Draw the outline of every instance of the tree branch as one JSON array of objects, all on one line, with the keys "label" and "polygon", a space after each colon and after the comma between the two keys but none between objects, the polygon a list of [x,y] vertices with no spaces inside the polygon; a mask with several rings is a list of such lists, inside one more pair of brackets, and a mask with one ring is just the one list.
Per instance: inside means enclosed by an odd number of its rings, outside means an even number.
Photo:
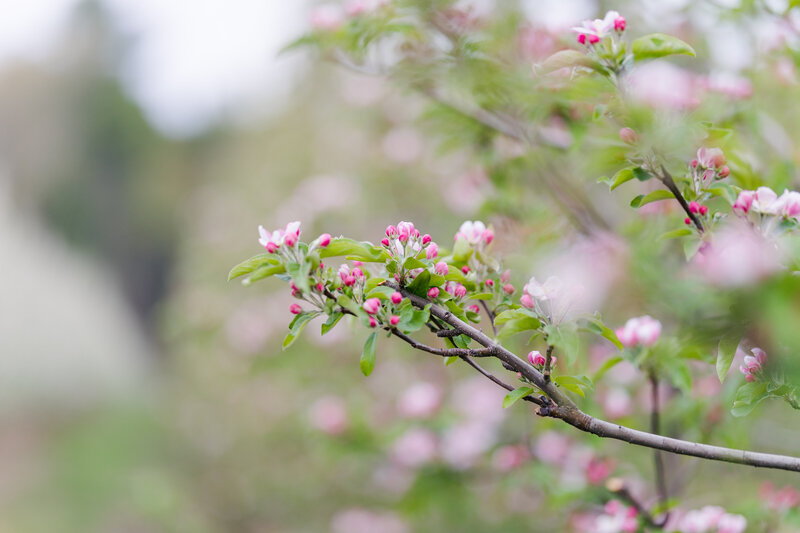
[{"label": "tree branch", "polygon": [[606,438],[610,438],[636,445],[678,454],[713,460],[759,467],[800,472],[800,458],[787,456],[727,448],[671,438],[626,427],[599,419],[582,412],[554,383],[545,381],[543,374],[489,337],[480,330],[462,321],[447,310],[403,289],[393,282],[386,284],[398,290],[416,306],[422,308],[429,304],[431,314],[488,348],[492,348],[496,351],[495,356],[503,362],[504,366],[520,373],[534,385],[541,390],[553,401],[553,405],[540,407],[537,414],[560,419],[582,431]]},{"label": "tree branch", "polygon": [[665,186],[675,197],[689,218],[701,233],[705,230],[697,215],[690,210],[689,206],[684,197],[678,188],[673,178],[663,165],[661,165],[661,176],[659,176],[660,180]]},{"label": "tree branch", "polygon": [[[653,457],[654,459],[655,479],[656,491],[658,499],[658,503],[661,505],[665,504],[668,498],[668,494],[665,470],[661,450],[654,449]],[[655,374],[651,371],[649,378],[651,389],[651,410],[650,431],[654,434],[660,434],[660,421],[659,390],[659,381]],[[665,524],[670,516],[667,511],[657,525],[661,526]]]},{"label": "tree branch", "polygon": [[390,332],[416,349],[444,357],[489,357],[495,355],[495,348],[475,349],[449,348],[444,349],[432,347],[426,345],[418,342],[414,339],[394,328],[390,328]]}]

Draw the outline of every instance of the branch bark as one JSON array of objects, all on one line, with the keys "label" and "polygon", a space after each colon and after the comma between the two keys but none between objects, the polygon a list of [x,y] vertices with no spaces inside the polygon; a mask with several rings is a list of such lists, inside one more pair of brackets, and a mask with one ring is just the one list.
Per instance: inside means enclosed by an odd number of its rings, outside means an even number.
[{"label": "branch bark", "polygon": [[583,412],[552,382],[546,381],[543,374],[488,336],[482,331],[462,321],[448,310],[405,290],[394,283],[390,282],[386,284],[399,291],[417,307],[422,308],[429,304],[431,314],[474,340],[483,346],[495,350],[494,357],[498,358],[506,367],[521,374],[543,392],[554,403],[539,407],[538,414],[560,419],[578,429],[605,438],[610,438],[653,449],[711,460],[775,469],[800,472],[800,458],[788,456],[728,448],[671,438],[630,428],[593,417]]}]

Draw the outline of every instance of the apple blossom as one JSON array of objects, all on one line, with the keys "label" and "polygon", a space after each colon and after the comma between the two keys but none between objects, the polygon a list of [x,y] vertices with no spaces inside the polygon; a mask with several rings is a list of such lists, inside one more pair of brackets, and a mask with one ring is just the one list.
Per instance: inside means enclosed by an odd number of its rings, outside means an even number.
[{"label": "apple blossom", "polygon": [[401,293],[396,291],[392,293],[391,298],[392,303],[397,304],[395,305],[400,304],[403,298]]},{"label": "apple blossom", "polygon": [[783,194],[777,199],[771,207],[775,212],[775,214],[786,217],[793,217],[797,218],[800,213],[800,192],[785,190]]},{"label": "apple blossom", "polygon": [[489,244],[493,240],[494,236],[493,232],[489,229],[488,230],[482,221],[464,221],[455,236],[456,241],[463,238],[472,246],[478,246],[484,243]]},{"label": "apple blossom", "polygon": [[295,303],[294,303],[290,305],[289,309],[291,313],[296,315],[302,313],[302,308],[299,304]]},{"label": "apple blossom", "polygon": [[622,345],[628,348],[632,348],[638,346],[651,346],[657,341],[660,335],[662,327],[660,322],[647,315],[630,319],[626,322],[625,326],[616,330],[615,332]]},{"label": "apple blossom", "polygon": [[756,380],[767,360],[767,356],[765,352],[759,348],[753,348],[751,351],[753,355],[751,356],[745,356],[744,360],[744,364],[739,366],[740,372],[745,375],[746,381],[751,382]]},{"label": "apple blossom", "polygon": [[449,268],[448,266],[445,262],[441,261],[435,264],[434,269],[435,272],[443,276],[448,274],[449,272]]},{"label": "apple blossom", "polygon": [[580,35],[585,35],[589,42],[593,44],[597,42],[615,29],[620,31],[624,30],[625,24],[624,18],[620,16],[618,12],[614,11],[608,11],[603,19],[587,20],[583,21],[581,26],[571,28]]},{"label": "apple blossom", "polygon": [[624,127],[619,130],[619,136],[622,141],[628,144],[633,144],[637,141],[637,136],[635,132],[632,128]]},{"label": "apple blossom", "polygon": [[320,247],[327,247],[330,243],[332,238],[330,234],[326,233],[323,233],[323,234],[319,236],[317,241]]},{"label": "apple blossom", "polygon": [[528,353],[528,361],[533,365],[537,366],[541,366],[546,364],[546,360],[544,356],[538,351],[535,350]]},{"label": "apple blossom", "polygon": [[378,312],[381,306],[381,302],[379,298],[368,298],[363,304],[363,309],[369,314],[373,315]]},{"label": "apple blossom", "polygon": [[312,27],[317,30],[331,31],[339,29],[344,24],[344,13],[339,5],[330,3],[319,5],[313,8],[310,14],[310,22]]},{"label": "apple blossom", "polygon": [[398,400],[397,405],[397,409],[400,414],[407,418],[429,418],[434,415],[441,405],[442,397],[442,390],[437,386],[428,382],[418,382],[413,385],[404,391]]},{"label": "apple blossom", "polygon": [[400,317],[397,315],[392,315],[390,318],[390,323],[392,326],[396,326],[400,321]]},{"label": "apple blossom", "polygon": [[438,297],[440,292],[438,288],[437,287],[433,287],[428,290],[427,295],[430,298],[434,299]]},{"label": "apple blossom", "polygon": [[435,242],[431,242],[428,246],[426,250],[426,258],[429,259],[433,259],[437,257],[438,255],[438,246]]},{"label": "apple blossom", "polygon": [[511,295],[515,292],[515,288],[511,283],[504,285],[502,288],[505,293],[509,295]]}]

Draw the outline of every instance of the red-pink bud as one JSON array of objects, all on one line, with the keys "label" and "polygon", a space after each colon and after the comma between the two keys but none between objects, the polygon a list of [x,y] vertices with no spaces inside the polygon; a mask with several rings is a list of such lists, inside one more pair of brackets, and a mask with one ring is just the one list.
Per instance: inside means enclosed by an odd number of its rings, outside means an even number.
[{"label": "red-pink bud", "polygon": [[392,303],[397,304],[401,303],[402,299],[402,294],[399,292],[395,292],[391,295],[391,299]]},{"label": "red-pink bud", "polygon": [[726,162],[725,156],[720,152],[714,154],[711,161],[714,167],[722,167]]},{"label": "red-pink bud", "polygon": [[290,305],[289,310],[291,313],[296,315],[302,313],[302,308],[299,304],[295,303],[294,303]]},{"label": "red-pink bud", "polygon": [[464,265],[461,269],[462,273],[465,275],[469,273],[470,271],[470,267],[466,265]]},{"label": "red-pink bud", "polygon": [[361,279],[364,278],[364,274],[361,268],[357,267],[355,267],[352,271],[353,277],[354,275],[357,279]]},{"label": "red-pink bud", "polygon": [[504,271],[499,280],[503,283],[508,283],[510,280],[511,275],[510,270],[506,269],[508,270]]},{"label": "red-pink bud", "polygon": [[687,225],[691,225],[692,222],[690,218],[688,217],[687,216],[684,220],[684,223]]},{"label": "red-pink bud", "polygon": [[730,175],[730,170],[728,166],[722,166],[721,170],[720,168],[718,175],[719,173],[720,178],[724,178]]},{"label": "red-pink bud", "polygon": [[454,292],[454,296],[458,298],[462,298],[466,296],[467,290],[465,286],[461,284],[459,284],[455,287]]},{"label": "red-pink bud", "polygon": [[369,326],[373,328],[377,326],[378,322],[377,321],[374,317],[369,317]]},{"label": "red-pink bud", "polygon": [[494,237],[494,233],[489,229],[484,230],[484,231],[482,235],[482,239],[488,244],[489,244],[493,241]]},{"label": "red-pink bud", "polygon": [[393,225],[389,225],[386,229],[386,233],[387,237],[392,237],[397,236],[398,232],[397,228]]},{"label": "red-pink bud", "polygon": [[510,283],[503,286],[503,290],[506,294],[510,295],[514,293],[515,291],[515,287],[511,284]]},{"label": "red-pink bud", "polygon": [[351,274],[347,274],[349,275],[346,275],[343,281],[344,281],[345,286],[351,286],[355,284],[356,280],[355,276]]},{"label": "red-pink bud", "polygon": [[620,16],[621,17],[617,17],[614,21],[614,29],[617,31],[621,32],[625,30],[626,26],[626,21],[624,17]]},{"label": "red-pink bud", "polygon": [[294,233],[290,233],[285,235],[284,242],[285,242],[287,246],[292,247],[296,244],[297,244],[297,237]]},{"label": "red-pink bud", "polygon": [[433,287],[428,290],[427,295],[430,298],[436,298],[438,297],[440,292],[438,288],[437,287]]},{"label": "red-pink bud", "polygon": [[392,326],[396,326],[399,322],[400,321],[400,317],[397,315],[392,315],[390,318],[390,323]]},{"label": "red-pink bud", "polygon": [[427,247],[425,251],[426,251],[426,258],[428,259],[432,259],[438,256],[438,246],[436,243],[432,242]]},{"label": "red-pink bud", "polygon": [[633,144],[637,141],[637,136],[635,132],[632,128],[624,127],[619,130],[619,136],[622,141],[628,144]]},{"label": "red-pink bud", "polygon": [[580,44],[585,45],[586,43],[586,34],[585,34],[582,33],[577,36],[577,40]]},{"label": "red-pink bud", "polygon": [[476,304],[475,304],[468,306],[467,309],[477,314],[480,312],[480,309],[478,305]]},{"label": "red-pink bud", "polygon": [[388,238],[383,238],[381,241],[381,243],[388,248],[390,243]]},{"label": "red-pink bud", "polygon": [[272,242],[268,242],[266,246],[267,251],[270,253],[274,253],[277,251],[278,247],[277,243]]},{"label": "red-pink bud", "polygon": [[380,298],[369,298],[364,302],[362,306],[365,311],[369,314],[373,314],[377,313],[381,306]]},{"label": "red-pink bud", "polygon": [[324,290],[324,286],[322,283],[318,283],[316,286],[317,291],[319,292],[323,292]]},{"label": "red-pink bud", "polygon": [[699,163],[697,159],[693,159],[690,164],[690,165],[692,168],[696,168],[697,167]]},{"label": "red-pink bud", "polygon": [[425,245],[431,242],[432,239],[430,235],[428,234],[424,234],[422,238],[422,244]]},{"label": "red-pink bud", "polygon": [[330,243],[332,238],[330,234],[326,233],[324,233],[318,238],[318,242],[320,247],[327,247]]},{"label": "red-pink bud", "polygon": [[600,40],[598,36],[596,35],[589,35],[588,38],[589,43],[592,44],[596,44]]},{"label": "red-pink bud", "polygon": [[529,294],[522,294],[524,295],[520,298],[520,302],[522,306],[529,309],[533,309],[534,307],[534,302],[532,298]]},{"label": "red-pink bud", "polygon": [[444,276],[448,274],[449,273],[449,269],[448,265],[444,262],[440,261],[436,263],[434,267],[434,271],[438,274]]},{"label": "red-pink bud", "polygon": [[700,208],[700,204],[695,201],[693,201],[688,204],[690,212],[695,214],[699,212]]},{"label": "red-pink bud", "polygon": [[494,285],[494,281],[491,279],[486,279],[485,282],[486,286],[491,287],[495,286]]},{"label": "red-pink bud", "polygon": [[699,213],[704,216],[707,214],[708,210],[707,206],[703,205],[699,207]]}]

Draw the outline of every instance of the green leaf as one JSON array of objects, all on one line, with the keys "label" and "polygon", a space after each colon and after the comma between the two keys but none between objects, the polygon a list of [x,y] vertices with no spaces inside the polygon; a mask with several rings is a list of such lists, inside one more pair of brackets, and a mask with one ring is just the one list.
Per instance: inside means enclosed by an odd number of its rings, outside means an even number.
[{"label": "green leaf", "polygon": [[590,58],[585,54],[575,50],[563,50],[553,54],[544,60],[541,65],[545,72],[551,72],[562,68],[581,67],[590,68],[594,70],[599,70],[603,68],[598,62]]},{"label": "green leaf", "polygon": [[240,263],[231,269],[228,276],[228,281],[229,281],[243,275],[248,274],[263,266],[275,265],[279,263],[279,260],[272,254],[265,253],[254,256]]},{"label": "green leaf", "polygon": [[660,33],[653,33],[639,38],[633,41],[632,46],[633,57],[637,61],[652,59],[679,54],[695,57],[695,51],[690,45],[675,37]]},{"label": "green leaf", "polygon": [[498,333],[497,338],[500,341],[504,340],[518,333],[531,330],[537,330],[541,325],[540,321],[535,318],[526,316],[524,317],[511,320],[506,322],[503,327]]},{"label": "green leaf", "polygon": [[590,317],[586,318],[588,325],[587,329],[593,333],[600,335],[608,340],[620,350],[624,349],[623,346],[619,340],[615,332],[603,323],[598,314],[597,316]]},{"label": "green leaf", "polygon": [[291,277],[298,289],[303,292],[306,293],[310,292],[309,276],[311,271],[312,265],[310,261],[306,258],[302,263],[289,263],[286,268],[287,272]]},{"label": "green leaf", "polygon": [[508,408],[519,400],[535,392],[535,389],[529,386],[522,386],[511,391],[504,397],[503,404],[503,408]]},{"label": "green leaf", "polygon": [[444,358],[444,362],[445,366],[448,366],[454,363],[460,359],[459,357],[453,356],[452,357],[448,357]]},{"label": "green leaf", "polygon": [[320,314],[319,312],[311,312],[309,313],[301,313],[295,316],[289,326],[290,331],[289,332],[284,339],[282,349],[287,349],[296,339],[301,333],[307,324],[314,318]]},{"label": "green leaf", "polygon": [[367,262],[383,262],[389,257],[384,250],[374,246],[368,242],[360,242],[344,237],[339,237],[331,240],[330,244],[326,247],[319,250],[319,254],[321,258],[331,257],[346,256],[346,259]]},{"label": "green leaf", "polygon": [[680,228],[673,230],[669,231],[663,234],[659,238],[659,240],[664,240],[682,237],[692,235],[692,231],[688,228]]},{"label": "green leaf", "polygon": [[623,361],[623,357],[618,356],[607,359],[595,373],[592,379],[596,382],[600,379],[611,369],[619,363]]},{"label": "green leaf", "polygon": [[632,168],[624,168],[616,173],[611,180],[610,186],[610,190],[614,190],[621,185],[633,179],[634,177],[634,173]]},{"label": "green leaf", "polygon": [[421,297],[427,297],[427,292],[430,285],[431,273],[427,270],[423,270],[406,288],[408,291]]},{"label": "green leaf", "polygon": [[454,244],[453,254],[452,252],[454,262],[461,264],[466,263],[469,259],[473,252],[473,250],[470,246],[466,239],[460,237]]},{"label": "green leaf", "polygon": [[475,294],[471,294],[471,295],[467,297],[467,299],[474,300],[490,300],[495,296],[491,293],[477,293]]},{"label": "green leaf", "polygon": [[545,327],[545,332],[547,335],[547,340],[548,344],[553,345],[566,355],[566,363],[572,364],[576,359],[580,351],[580,339],[576,330],[574,329],[574,325],[567,324],[563,324],[558,326],[550,325]]},{"label": "green leaf", "polygon": [[248,285],[271,276],[284,273],[286,269],[285,265],[278,263],[280,264],[266,264],[255,270],[242,282],[244,285]]},{"label": "green leaf", "polygon": [[716,365],[717,376],[722,384],[730,368],[740,341],[740,335],[729,335],[723,337],[719,342],[718,347]]},{"label": "green leaf", "polygon": [[657,190],[645,195],[640,195],[634,198],[630,203],[631,207],[638,208],[650,203],[668,199],[675,199],[674,195],[669,190]]},{"label": "green leaf", "polygon": [[584,389],[589,390],[594,386],[592,382],[587,376],[572,376],[563,375],[559,376],[556,376],[553,380],[558,386],[565,389],[580,395],[581,397],[585,397]]},{"label": "green leaf", "polygon": [[371,298],[376,297],[385,300],[390,299],[392,295],[396,292],[393,288],[386,286],[378,286],[375,287],[367,293],[366,298]]},{"label": "green leaf", "polygon": [[401,314],[401,319],[397,326],[397,328],[406,333],[417,331],[423,327],[430,318],[430,305],[428,305],[423,309],[411,309],[410,313],[408,312]]},{"label": "green leaf", "polygon": [[738,389],[731,413],[735,417],[742,417],[747,415],[762,401],[769,396],[767,389],[767,383],[761,382],[754,382],[750,383],[746,383]]},{"label": "green leaf", "polygon": [[340,312],[335,312],[329,316],[327,321],[321,326],[321,335],[325,335],[327,333],[337,325],[339,321],[343,318],[344,314]]},{"label": "green leaf", "polygon": [[403,266],[406,270],[410,270],[420,268],[427,268],[428,265],[417,259],[413,257],[408,257],[405,261]]},{"label": "green leaf", "polygon": [[499,326],[508,322],[512,320],[524,318],[531,318],[532,316],[528,311],[521,309],[509,309],[498,314],[495,318],[495,324]]},{"label": "green leaf", "polygon": [[376,347],[378,332],[375,331],[370,334],[365,343],[360,361],[360,367],[362,372],[365,376],[369,376],[374,369],[376,357]]},{"label": "green leaf", "polygon": [[654,176],[649,172],[640,167],[633,168],[634,177],[639,181],[643,182],[650,179]]}]

